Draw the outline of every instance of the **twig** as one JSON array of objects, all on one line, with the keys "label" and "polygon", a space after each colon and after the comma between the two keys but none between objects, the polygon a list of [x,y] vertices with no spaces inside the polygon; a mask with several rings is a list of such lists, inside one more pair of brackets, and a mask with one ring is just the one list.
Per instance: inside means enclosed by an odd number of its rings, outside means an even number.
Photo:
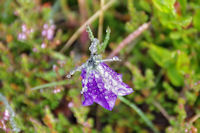
[{"label": "twig", "polygon": [[81,24],[84,23],[84,22],[87,18],[87,12],[86,7],[87,9],[86,4],[87,3],[86,0],[78,0],[79,10],[81,17]]},{"label": "twig", "polygon": [[[101,10],[99,10],[92,16],[83,24],[82,25],[71,37],[68,41],[60,51],[62,53],[69,47],[71,46],[73,42],[77,39],[81,32],[85,29],[86,25],[88,25],[92,23],[92,22],[98,18],[101,12]],[[111,0],[103,7],[103,11],[104,11],[111,7],[117,0]]]},{"label": "twig", "polygon": [[170,121],[172,118],[167,112],[160,104],[161,103],[156,102],[158,101],[153,100],[152,103],[155,104],[153,105],[159,109],[159,110],[168,121]]},{"label": "twig", "polygon": [[189,123],[193,123],[198,119],[200,118],[200,114],[198,114],[196,115],[189,120]]},{"label": "twig", "polygon": [[131,107],[132,109],[136,111],[136,112],[144,121],[154,132],[155,133],[159,133],[159,132],[153,124],[145,115],[142,111],[142,110],[139,109],[135,104],[130,102],[130,101],[125,98],[121,96],[119,96],[119,99],[124,103]]},{"label": "twig", "polygon": [[118,46],[108,57],[109,58],[111,58],[117,55],[120,51],[122,49],[132,41],[140,35],[150,26],[150,22],[146,23],[145,23],[142,25],[135,31],[127,36]]},{"label": "twig", "polygon": [[98,32],[98,39],[101,43],[102,38],[103,26],[103,19],[104,11],[103,13],[104,0],[101,0],[101,11],[99,19],[99,23]]}]

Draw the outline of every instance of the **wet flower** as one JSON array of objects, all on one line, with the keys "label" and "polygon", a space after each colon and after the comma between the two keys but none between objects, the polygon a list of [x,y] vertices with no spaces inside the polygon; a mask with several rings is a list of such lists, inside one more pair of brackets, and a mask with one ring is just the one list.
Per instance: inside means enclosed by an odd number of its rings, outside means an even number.
[{"label": "wet flower", "polygon": [[87,73],[85,69],[83,70],[81,75],[83,79],[82,82],[83,89],[84,88],[88,88],[83,91],[84,98],[83,105],[86,106],[93,104],[93,102],[95,102],[99,104],[103,107],[111,111],[114,106],[118,95],[121,96],[127,95],[133,92],[132,88],[131,88],[122,81],[122,75],[119,74],[114,71],[104,63],[100,63],[97,67],[98,70],[93,70],[90,72],[89,73],[87,79],[86,78]]},{"label": "wet flower", "polygon": [[81,78],[82,76],[82,88],[83,86],[81,93],[83,94],[84,98],[82,102],[83,106],[88,106],[94,103],[95,102],[103,107],[108,110],[112,110],[115,104],[115,102],[117,98],[117,96],[122,96],[127,95],[133,92],[132,88],[131,88],[126,84],[122,81],[122,75],[117,73],[105,64],[105,62],[119,61],[121,60],[117,57],[113,57],[112,59],[102,59],[100,54],[97,52],[99,51],[98,46],[104,44],[99,44],[99,43],[98,39],[94,38],[92,34],[90,29],[88,29],[89,35],[92,42],[90,47],[89,48],[90,52],[91,50],[91,55],[87,62],[82,65],[78,67],[74,70],[70,72],[71,73],[66,76],[69,78],[77,71],[82,71]]}]

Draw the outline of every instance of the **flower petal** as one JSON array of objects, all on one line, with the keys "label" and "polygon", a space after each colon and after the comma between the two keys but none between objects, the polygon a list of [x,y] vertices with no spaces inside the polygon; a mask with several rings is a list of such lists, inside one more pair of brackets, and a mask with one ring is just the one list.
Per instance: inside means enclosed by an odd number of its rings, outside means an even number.
[{"label": "flower petal", "polygon": [[83,106],[87,106],[92,105],[94,101],[92,97],[86,93],[84,93],[84,100],[82,102]]},{"label": "flower petal", "polygon": [[[105,88],[104,82],[103,78],[98,71],[92,70],[88,76],[86,80],[86,74],[87,74],[85,70],[83,70],[81,75],[83,79],[82,82],[82,84],[83,88],[87,88],[87,90],[83,92],[84,98],[83,105],[86,106],[90,105],[94,102],[98,103],[100,105],[106,109],[108,110],[112,110],[115,104],[116,98],[117,100],[117,95],[112,92],[112,91]],[[87,83],[87,86],[86,85]]]},{"label": "flower petal", "polygon": [[104,75],[103,79],[105,83],[105,86],[107,90],[110,90],[117,95],[118,95],[122,96],[127,95],[133,92],[132,88],[131,88],[126,84],[122,81],[122,75],[117,73],[117,72],[114,71],[104,63],[100,63],[102,64],[99,64],[98,69],[102,76],[103,75]]},{"label": "flower petal", "polygon": [[99,94],[95,100],[96,104],[97,103],[106,109],[111,111],[113,108],[115,104],[116,98],[117,100],[117,94],[116,96],[113,92],[109,91],[105,90],[107,91],[103,91],[105,92]]}]

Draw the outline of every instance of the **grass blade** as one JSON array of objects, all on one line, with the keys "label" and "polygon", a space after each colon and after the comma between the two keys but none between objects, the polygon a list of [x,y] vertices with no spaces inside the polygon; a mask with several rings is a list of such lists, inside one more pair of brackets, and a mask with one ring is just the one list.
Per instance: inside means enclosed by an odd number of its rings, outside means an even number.
[{"label": "grass blade", "polygon": [[142,110],[139,109],[135,104],[130,102],[130,101],[125,98],[121,96],[118,96],[119,99],[124,103],[130,107],[134,110],[136,111],[136,112],[144,121],[155,133],[159,133],[159,132],[153,124],[145,115],[142,111]]},{"label": "grass blade", "polygon": [[49,83],[38,86],[37,86],[33,88],[30,89],[32,90],[38,90],[39,89],[51,87],[63,85],[70,83],[70,81],[68,80],[61,80],[63,81],[53,82]]}]

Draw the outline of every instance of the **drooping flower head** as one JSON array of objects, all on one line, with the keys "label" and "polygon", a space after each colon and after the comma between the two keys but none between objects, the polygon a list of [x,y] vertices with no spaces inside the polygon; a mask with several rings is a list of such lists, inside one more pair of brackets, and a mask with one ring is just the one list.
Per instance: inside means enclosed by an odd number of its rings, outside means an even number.
[{"label": "drooping flower head", "polygon": [[83,106],[88,106],[94,103],[95,102],[103,107],[108,110],[112,110],[115,104],[115,102],[117,98],[117,96],[122,96],[127,95],[133,92],[132,88],[131,88],[126,84],[122,81],[122,75],[117,73],[105,64],[105,62],[119,61],[121,60],[117,57],[113,57],[112,59],[102,59],[100,53],[104,51],[108,42],[110,33],[110,29],[105,30],[107,32],[105,41],[101,44],[100,44],[98,39],[94,38],[91,30],[88,25],[87,30],[89,34],[89,37],[92,42],[89,48],[89,49],[91,53],[90,57],[87,61],[87,62],[78,67],[74,70],[73,70],[66,76],[69,78],[77,71],[82,71],[81,78],[82,76],[82,88],[83,86],[81,93],[83,94],[84,98],[82,102]]}]

